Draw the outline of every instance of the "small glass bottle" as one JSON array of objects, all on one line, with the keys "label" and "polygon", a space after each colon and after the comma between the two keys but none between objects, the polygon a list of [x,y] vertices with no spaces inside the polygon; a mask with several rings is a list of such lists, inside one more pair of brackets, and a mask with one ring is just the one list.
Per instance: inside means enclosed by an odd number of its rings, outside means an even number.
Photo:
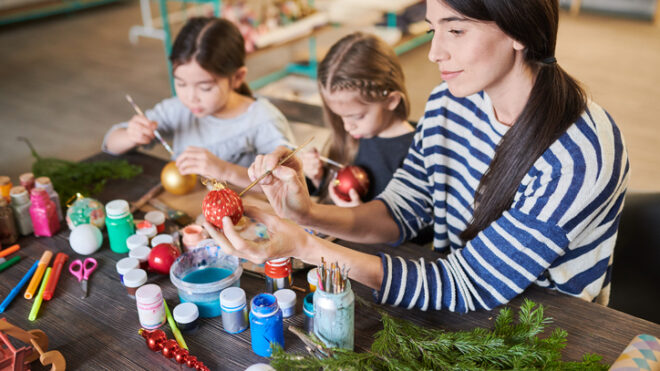
[{"label": "small glass bottle", "polygon": [[282,311],[283,318],[289,318],[295,314],[295,308],[297,299],[296,294],[293,290],[289,289],[280,289],[282,290],[277,290],[274,294]]},{"label": "small glass bottle", "polygon": [[31,205],[28,190],[22,186],[15,186],[10,190],[11,204],[19,233],[24,236],[31,234],[33,231],[33,226],[29,210]]},{"label": "small glass bottle", "polygon": [[205,230],[200,226],[195,224],[191,224],[182,229],[182,241],[185,251],[190,251],[194,250],[199,242],[209,237],[208,236]]},{"label": "small glass bottle", "polygon": [[248,315],[246,303],[246,295],[244,290],[238,287],[230,287],[223,290],[220,294],[220,302],[223,327],[226,332],[232,334],[243,332],[248,326]]},{"label": "small glass bottle", "polygon": [[314,334],[328,346],[341,348],[351,350],[354,348],[354,302],[355,298],[351,288],[350,281],[346,279],[346,285],[343,292],[335,293],[328,293],[318,287],[314,294]]},{"label": "small glass bottle", "polygon": [[264,268],[266,279],[266,292],[271,293],[281,289],[287,289],[291,287],[292,281],[291,272],[292,274],[291,258],[279,258],[271,260],[265,262]]},{"label": "small glass bottle", "polygon": [[40,236],[51,237],[59,231],[60,227],[59,220],[57,216],[55,203],[50,198],[46,190],[35,187],[31,194],[31,205],[29,210],[34,230],[34,235],[38,237]]},{"label": "small glass bottle", "polygon": [[282,312],[278,305],[277,300],[273,294],[262,293],[254,297],[251,302],[251,310],[249,315],[251,332],[251,342],[253,351],[258,355],[264,357],[270,357],[272,353],[271,343],[276,343],[284,347],[283,319]]},{"label": "small glass bottle", "polygon": [[135,228],[132,214],[130,213],[128,201],[123,200],[115,200],[106,204],[106,224],[111,250],[116,253],[127,253],[129,250],[126,243],[127,238],[134,234]]},{"label": "small glass bottle", "polygon": [[164,324],[166,319],[166,315],[161,288],[155,284],[147,284],[138,288],[135,294],[140,325],[145,328],[150,329],[158,328]]},{"label": "small glass bottle", "polygon": [[57,209],[55,209],[58,219],[61,223],[63,220],[63,213],[61,208],[60,199],[58,194],[55,190],[51,181],[49,177],[40,177],[35,180],[35,188],[41,188],[45,190],[48,194],[50,198],[54,203]]},{"label": "small glass bottle", "polygon": [[177,305],[173,310],[172,314],[178,328],[182,333],[187,334],[192,334],[196,332],[199,327],[199,310],[196,304],[188,302],[186,302]]},{"label": "small glass bottle", "polygon": [[24,173],[19,176],[19,179],[20,185],[24,187],[27,191],[29,193],[31,192],[35,185],[35,178],[33,173],[29,172],[28,173]]},{"label": "small glass bottle", "polygon": [[16,228],[16,224],[14,218],[13,211],[4,198],[0,197],[0,243],[8,245],[12,244],[16,241],[18,237],[18,233]]},{"label": "small glass bottle", "polygon": [[6,200],[8,203],[10,200],[10,190],[13,186],[10,177],[6,176],[0,176],[0,196]]},{"label": "small glass bottle", "polygon": [[145,270],[141,269],[132,269],[123,275],[123,283],[127,290],[128,297],[135,299],[135,295],[138,288],[145,284],[147,281],[147,274]]}]

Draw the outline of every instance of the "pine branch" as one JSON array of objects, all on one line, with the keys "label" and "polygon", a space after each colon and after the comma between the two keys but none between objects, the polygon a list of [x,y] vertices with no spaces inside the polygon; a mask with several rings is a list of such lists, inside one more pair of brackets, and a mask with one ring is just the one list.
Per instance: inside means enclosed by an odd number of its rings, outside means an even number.
[{"label": "pine branch", "polygon": [[481,370],[485,369],[502,370],[543,369],[578,370],[606,370],[607,366],[600,363],[602,356],[587,354],[581,362],[561,362],[561,351],[565,346],[567,333],[559,328],[555,329],[550,336],[544,339],[537,338],[553,320],[544,316],[543,307],[526,299],[518,312],[518,321],[514,324],[512,311],[508,308],[501,309],[495,321],[495,328],[491,330],[478,328],[468,331],[447,332],[443,330],[419,327],[410,322],[392,317],[380,309],[383,329],[377,332],[370,352],[360,353],[336,348],[333,356],[320,359],[309,356],[292,355],[284,352],[281,348],[274,352],[271,365],[279,370],[328,370],[332,369],[351,370],[371,369],[376,370]]}]

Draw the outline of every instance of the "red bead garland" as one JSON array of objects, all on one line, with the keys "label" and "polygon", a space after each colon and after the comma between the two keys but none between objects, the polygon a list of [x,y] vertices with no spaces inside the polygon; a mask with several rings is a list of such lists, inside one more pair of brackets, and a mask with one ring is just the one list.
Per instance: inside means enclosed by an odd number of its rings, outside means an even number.
[{"label": "red bead garland", "polygon": [[192,368],[198,371],[210,371],[210,369],[201,362],[197,360],[197,357],[190,355],[188,351],[180,347],[175,339],[167,339],[166,335],[163,331],[158,329],[152,330],[141,328],[138,332],[146,341],[147,346],[153,351],[157,352],[160,351],[166,358],[171,359],[173,358],[178,364],[186,364],[187,367]]}]

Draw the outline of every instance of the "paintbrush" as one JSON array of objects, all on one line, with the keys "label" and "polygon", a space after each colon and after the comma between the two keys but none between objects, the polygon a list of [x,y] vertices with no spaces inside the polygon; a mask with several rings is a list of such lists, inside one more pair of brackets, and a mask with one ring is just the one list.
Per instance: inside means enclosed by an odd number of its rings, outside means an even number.
[{"label": "paintbrush", "polygon": [[[320,155],[319,158],[321,161],[328,164],[339,168],[343,168],[345,166],[327,157],[323,156]],[[290,143],[285,143],[285,146],[289,148],[290,149],[295,149],[295,146]]]},{"label": "paintbrush", "polygon": [[[165,148],[169,153],[172,156],[174,156],[174,153],[172,149],[169,145],[162,137],[158,131],[158,129],[154,130],[154,135]],[[136,103],[133,101],[132,97],[128,94],[126,94],[126,98],[127,100],[131,105],[137,114],[146,118],[146,116]]]},{"label": "paintbrush", "polygon": [[[289,159],[308,144],[315,138],[313,136],[309,138],[308,137],[307,141],[302,144],[293,150],[291,153],[281,160],[278,163],[275,167],[276,168],[281,165]],[[253,187],[264,178],[272,173],[273,169],[267,171],[247,186],[244,190],[239,193],[239,197],[240,197],[249,190]]]}]

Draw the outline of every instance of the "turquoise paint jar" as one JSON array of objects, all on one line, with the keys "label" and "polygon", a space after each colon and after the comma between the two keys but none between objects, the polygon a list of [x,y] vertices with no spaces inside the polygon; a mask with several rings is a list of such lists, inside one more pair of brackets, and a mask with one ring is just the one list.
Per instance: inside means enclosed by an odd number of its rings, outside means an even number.
[{"label": "turquoise paint jar", "polygon": [[116,253],[128,253],[129,251],[126,242],[127,238],[128,238],[135,233],[135,228],[132,214],[130,213],[128,201],[122,200],[114,200],[106,204],[106,224],[111,250]]},{"label": "turquoise paint jar", "polygon": [[282,312],[279,306],[276,298],[273,294],[262,293],[254,297],[251,302],[251,310],[249,316],[251,332],[251,342],[253,351],[258,355],[264,357],[270,357],[272,354],[271,343],[277,343],[284,349],[283,318]]},{"label": "turquoise paint jar", "polygon": [[318,287],[313,296],[314,310],[314,334],[328,346],[333,347],[353,350],[354,346],[354,302],[355,298],[351,288],[350,281],[346,280],[346,286],[343,292],[337,293],[329,293],[322,290]]}]

